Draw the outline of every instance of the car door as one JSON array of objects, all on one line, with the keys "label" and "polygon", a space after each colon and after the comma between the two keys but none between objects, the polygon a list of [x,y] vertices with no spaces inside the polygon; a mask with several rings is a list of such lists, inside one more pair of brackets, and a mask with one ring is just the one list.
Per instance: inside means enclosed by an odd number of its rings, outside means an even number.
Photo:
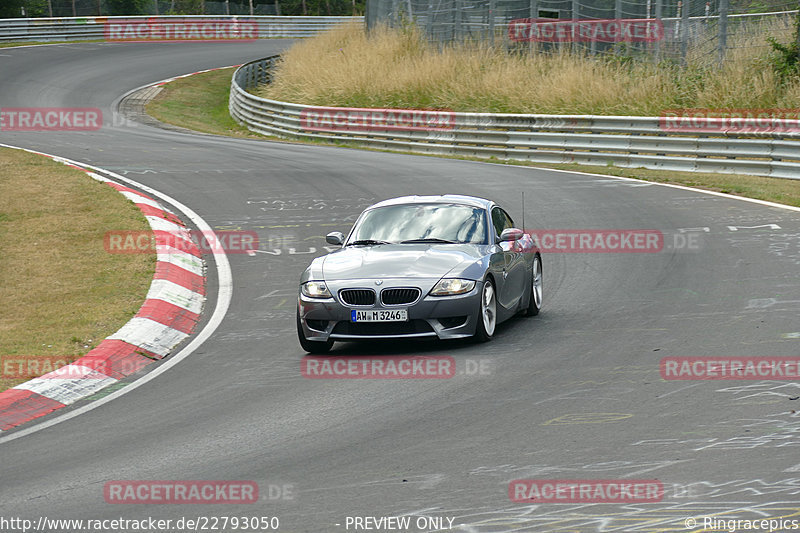
[{"label": "car door", "polygon": [[[499,242],[498,246],[502,249],[503,261],[503,268],[501,274],[502,281],[498,278],[497,283],[498,302],[505,308],[515,310],[519,300],[525,292],[526,267],[523,255],[513,241],[509,242]],[[512,219],[501,207],[495,206],[492,210],[492,222],[498,239],[504,229],[515,227]]]}]

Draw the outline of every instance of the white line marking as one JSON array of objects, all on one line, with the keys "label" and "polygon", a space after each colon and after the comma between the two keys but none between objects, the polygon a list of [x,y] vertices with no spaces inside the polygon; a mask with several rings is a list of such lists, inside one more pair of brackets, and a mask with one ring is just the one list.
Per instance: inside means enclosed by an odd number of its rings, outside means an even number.
[{"label": "white line marking", "polygon": [[781,229],[780,225],[774,224],[763,224],[765,225],[751,226],[727,226],[728,229],[733,232],[737,231],[740,229],[755,229],[764,228],[777,229]]},{"label": "white line marking", "polygon": [[582,175],[616,179],[616,180],[631,181],[641,183],[650,183],[654,185],[684,190],[748,202],[766,206],[800,212],[800,207],[793,206],[762,200],[738,196],[730,194],[696,188],[680,185],[655,182],[649,182],[640,179],[605,175],[587,172],[570,170],[554,169],[532,166],[520,166],[501,163],[497,163],[480,161],[472,161],[470,162],[492,165],[500,165],[509,168],[556,172]]},{"label": "white line marking", "polygon": [[[215,309],[206,326],[179,352],[145,375],[121,389],[93,402],[43,422],[0,438],[0,444],[12,441],[58,424],[95,409],[138,388],[159,376],[189,356],[207,340],[219,326],[227,313],[232,297],[232,276],[230,264],[224,250],[213,252],[217,269],[219,287]],[[190,208],[165,194],[113,172],[104,170],[98,167],[62,158],[51,157],[71,164],[104,173],[118,180],[129,184],[155,196],[171,204],[188,217],[200,230],[203,234],[215,239],[216,236],[208,223]],[[41,153],[35,151],[0,143],[4,147],[23,150],[30,153]]]}]

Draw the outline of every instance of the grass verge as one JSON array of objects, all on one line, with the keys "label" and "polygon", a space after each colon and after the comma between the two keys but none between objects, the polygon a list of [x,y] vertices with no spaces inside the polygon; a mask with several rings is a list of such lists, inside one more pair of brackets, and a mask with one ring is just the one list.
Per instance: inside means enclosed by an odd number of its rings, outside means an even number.
[{"label": "grass verge", "polygon": [[[161,121],[207,133],[264,139],[264,136],[253,134],[235,122],[230,116],[227,109],[232,68],[199,74],[176,80],[166,85],[164,90],[147,107],[147,112]],[[522,162],[507,162],[491,158],[490,162],[612,175],[663,183],[682,185],[743,196],[800,207],[800,180],[793,180],[744,175],[708,174],[640,169],[629,169],[617,167],[572,165],[557,165]],[[210,110],[199,118],[197,106],[199,100]],[[313,141],[314,144],[333,144]],[[483,159],[472,159],[479,161],[487,161]]]},{"label": "grass verge", "polygon": [[177,79],[165,85],[162,90],[146,107],[146,112],[162,122],[201,132],[238,137],[261,138],[236,122],[229,114],[228,105],[231,78],[235,68],[226,68]]},{"label": "grass verge", "polygon": [[0,391],[28,380],[16,378],[19,361],[43,355],[70,362],[83,355],[121,327],[138,311],[148,290],[155,268],[155,254],[109,254],[104,249],[104,234],[110,230],[149,230],[149,226],[137,207],[113,189],[92,179],[83,172],[41,156],[17,150],[0,148],[0,278],[2,282],[0,293]]}]

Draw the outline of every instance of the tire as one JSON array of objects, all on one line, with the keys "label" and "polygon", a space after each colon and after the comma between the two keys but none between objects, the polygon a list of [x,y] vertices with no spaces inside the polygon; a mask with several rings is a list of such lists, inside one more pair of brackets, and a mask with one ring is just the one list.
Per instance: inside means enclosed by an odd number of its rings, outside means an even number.
[{"label": "tire", "polygon": [[526,310],[525,316],[534,316],[538,315],[541,309],[543,301],[543,273],[541,257],[538,253],[534,257],[532,268],[532,274],[531,291],[529,305]]},{"label": "tire", "polygon": [[481,296],[479,306],[478,321],[474,338],[478,342],[486,342],[490,340],[494,334],[497,323],[497,307],[496,292],[493,280],[487,277],[481,290]]},{"label": "tire", "polygon": [[307,340],[303,332],[300,319],[299,310],[296,316],[296,320],[298,336],[301,347],[307,352],[313,354],[324,354],[328,352],[333,345],[334,341],[330,340],[326,341],[311,341]]}]

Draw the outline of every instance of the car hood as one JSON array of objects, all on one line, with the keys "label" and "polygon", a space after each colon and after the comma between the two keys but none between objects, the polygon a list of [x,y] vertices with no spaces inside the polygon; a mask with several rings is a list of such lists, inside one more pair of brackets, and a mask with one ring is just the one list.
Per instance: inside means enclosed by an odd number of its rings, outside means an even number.
[{"label": "car hood", "polygon": [[351,246],[327,255],[322,266],[324,279],[329,281],[355,279],[392,278],[441,278],[461,263],[472,263],[482,256],[481,245],[467,244],[394,244],[370,246]]}]

